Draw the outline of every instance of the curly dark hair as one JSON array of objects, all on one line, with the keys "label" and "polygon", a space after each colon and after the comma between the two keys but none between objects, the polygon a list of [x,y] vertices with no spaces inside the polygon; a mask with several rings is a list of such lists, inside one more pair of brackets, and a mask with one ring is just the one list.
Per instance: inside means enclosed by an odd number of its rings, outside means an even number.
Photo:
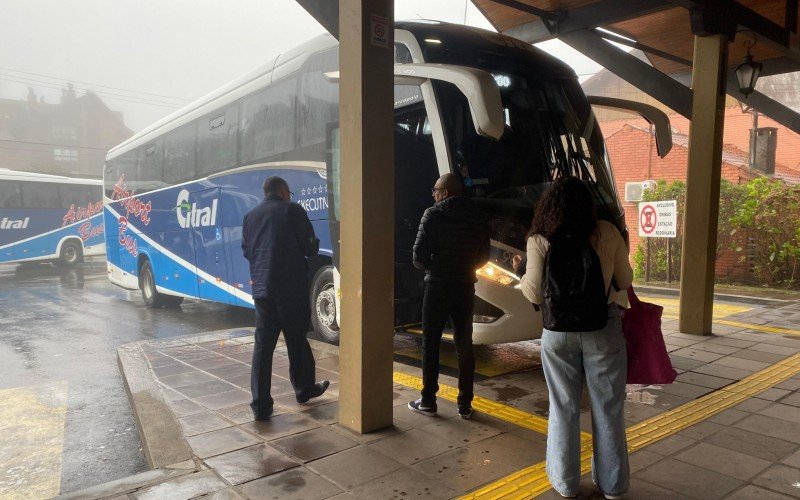
[{"label": "curly dark hair", "polygon": [[536,234],[541,234],[550,242],[571,238],[574,241],[587,241],[595,229],[597,222],[593,201],[591,193],[583,181],[575,177],[562,177],[555,180],[539,200],[536,205],[529,235]]}]

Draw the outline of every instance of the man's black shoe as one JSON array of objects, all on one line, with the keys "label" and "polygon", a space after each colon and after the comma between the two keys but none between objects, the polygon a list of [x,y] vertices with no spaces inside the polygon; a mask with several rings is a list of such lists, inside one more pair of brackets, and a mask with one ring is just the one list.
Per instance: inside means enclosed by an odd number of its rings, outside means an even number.
[{"label": "man's black shoe", "polygon": [[321,396],[326,391],[330,384],[329,380],[325,380],[315,384],[313,386],[296,397],[298,403],[305,403],[311,399]]},{"label": "man's black shoe", "polygon": [[255,412],[254,410],[254,420],[257,421],[261,422],[268,421],[270,416],[273,414],[274,408],[270,408],[269,410],[261,412]]},{"label": "man's black shoe", "polygon": [[423,403],[423,399],[418,399],[408,403],[408,408],[412,411],[423,415],[432,417],[437,415],[437,406],[435,402],[431,405]]},{"label": "man's black shoe", "polygon": [[473,411],[471,405],[459,405],[458,408],[458,412],[459,416],[463,419],[469,419],[472,417]]}]

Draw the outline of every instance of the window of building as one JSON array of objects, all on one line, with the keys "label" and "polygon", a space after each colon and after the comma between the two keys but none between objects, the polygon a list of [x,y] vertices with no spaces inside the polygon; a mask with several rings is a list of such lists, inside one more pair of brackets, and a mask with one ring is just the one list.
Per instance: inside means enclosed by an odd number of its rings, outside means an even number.
[{"label": "window of building", "polygon": [[64,140],[68,141],[77,140],[77,136],[76,127],[69,125],[53,125],[52,130],[52,134],[54,139],[59,140]]},{"label": "window of building", "polygon": [[24,208],[62,208],[57,184],[40,182],[22,182],[22,196]]},{"label": "window of building", "polygon": [[224,110],[216,112],[205,118],[199,120],[197,126],[197,141],[196,176],[201,177],[233,168],[237,165],[238,117],[238,105],[232,105]]},{"label": "window of building", "polygon": [[53,152],[53,156],[54,160],[64,162],[78,162],[78,150],[70,148],[54,148]]}]

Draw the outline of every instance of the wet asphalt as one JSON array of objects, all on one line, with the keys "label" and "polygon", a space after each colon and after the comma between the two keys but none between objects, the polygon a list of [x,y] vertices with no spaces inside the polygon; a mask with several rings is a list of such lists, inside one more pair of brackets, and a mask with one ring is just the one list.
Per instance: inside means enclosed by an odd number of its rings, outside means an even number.
[{"label": "wet asphalt", "polygon": [[251,310],[200,301],[187,301],[178,309],[149,310],[144,306],[138,292],[129,292],[110,283],[106,276],[105,261],[103,257],[90,259],[72,269],[62,269],[50,264],[0,264],[0,390],[25,387],[34,389],[54,384],[67,384],[66,416],[61,467],[61,493],[67,493],[148,470],[138,434],[116,361],[116,348],[126,343],[251,325],[254,317]]}]

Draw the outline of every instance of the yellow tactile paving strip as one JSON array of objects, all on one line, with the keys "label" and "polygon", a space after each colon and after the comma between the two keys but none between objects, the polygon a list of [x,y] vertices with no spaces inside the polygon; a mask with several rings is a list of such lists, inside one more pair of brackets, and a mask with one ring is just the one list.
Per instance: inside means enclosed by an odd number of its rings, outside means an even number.
[{"label": "yellow tactile paving strip", "polygon": [[[627,430],[629,452],[636,451],[700,422],[753,396],[787,379],[800,373],[800,353],[771,366],[738,382],[664,413],[634,425]],[[533,498],[551,488],[545,472],[545,462],[540,462],[472,492],[461,498],[468,499],[512,499]],[[582,448],[581,472],[586,474],[590,469],[591,449]]]},{"label": "yellow tactile paving strip", "polygon": [[[664,307],[664,317],[674,319],[678,319],[680,301],[678,299],[670,298],[646,296],[639,296],[640,300],[648,302],[655,303]],[[713,308],[713,317],[715,321],[735,314],[746,312],[752,309],[752,306],[727,304],[715,302]]]}]

